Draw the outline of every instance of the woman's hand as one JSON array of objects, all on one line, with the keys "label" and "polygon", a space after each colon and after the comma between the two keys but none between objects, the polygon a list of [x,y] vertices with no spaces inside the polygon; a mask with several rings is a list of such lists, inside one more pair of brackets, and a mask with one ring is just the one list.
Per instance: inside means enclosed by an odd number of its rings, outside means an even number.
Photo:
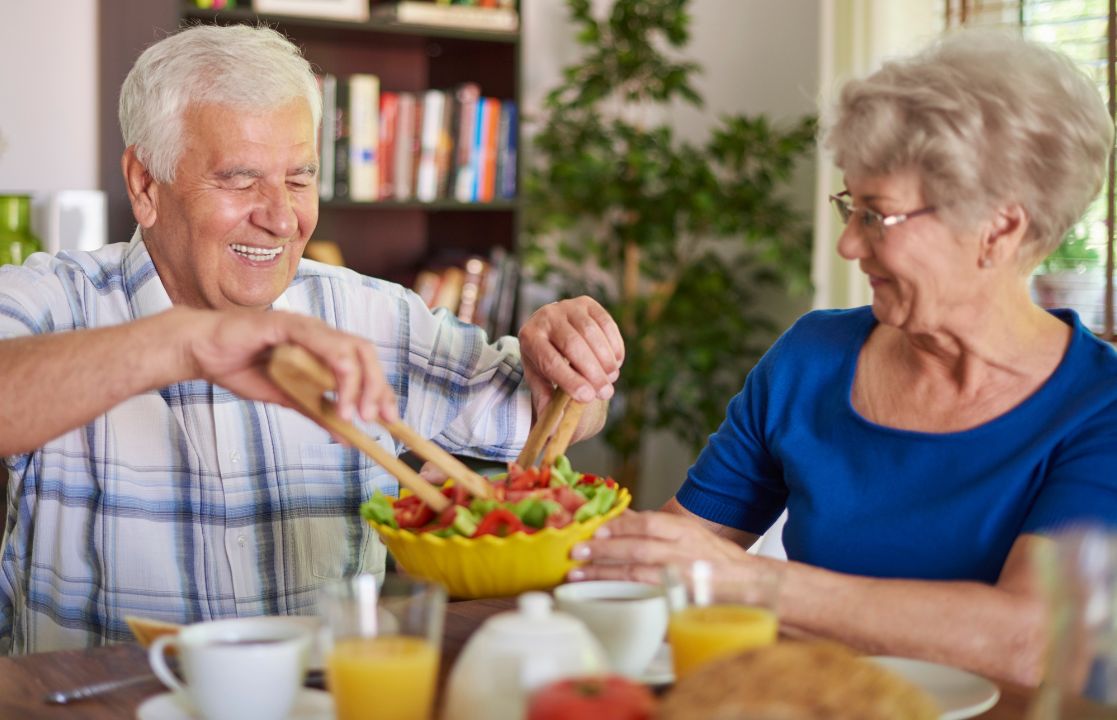
[{"label": "woman's hand", "polygon": [[571,558],[588,563],[569,572],[568,579],[573,581],[588,580],[631,580],[647,583],[660,583],[663,566],[675,564],[684,564],[698,560],[706,560],[733,572],[748,573],[755,560],[740,545],[715,533],[694,519],[674,513],[627,511],[599,529],[592,539],[575,546],[571,553]]}]

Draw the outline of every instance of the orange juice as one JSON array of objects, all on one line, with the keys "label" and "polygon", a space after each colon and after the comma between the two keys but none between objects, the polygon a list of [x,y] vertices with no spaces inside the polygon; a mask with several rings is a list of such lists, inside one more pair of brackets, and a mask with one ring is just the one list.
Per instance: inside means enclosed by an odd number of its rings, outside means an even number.
[{"label": "orange juice", "polygon": [[336,643],[328,661],[328,684],[334,699],[338,720],[363,720],[370,717],[379,720],[427,720],[431,717],[439,659],[437,649],[423,638],[409,636],[383,636],[379,637],[342,639]]},{"label": "orange juice", "polygon": [[672,649],[674,667],[676,676],[681,677],[697,667],[711,660],[775,642],[778,631],[778,621],[774,613],[767,609],[734,605],[690,606],[672,615],[669,621],[667,636]]}]

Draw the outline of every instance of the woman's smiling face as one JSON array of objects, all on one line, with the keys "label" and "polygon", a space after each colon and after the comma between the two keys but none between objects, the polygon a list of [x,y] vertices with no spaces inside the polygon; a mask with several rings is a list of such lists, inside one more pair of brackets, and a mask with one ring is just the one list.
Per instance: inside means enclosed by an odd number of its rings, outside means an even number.
[{"label": "woman's smiling face", "polygon": [[[920,178],[914,171],[903,171],[884,176],[845,178],[854,210],[838,241],[838,252],[845,259],[858,262],[860,268],[867,276],[873,292],[872,310],[880,323],[912,331],[930,330],[940,326],[959,312],[972,311],[981,294],[978,274],[978,233],[961,235],[945,223],[937,212],[914,213],[927,207]],[[912,214],[909,218],[888,227],[877,224],[865,227],[863,209],[885,216]]]}]

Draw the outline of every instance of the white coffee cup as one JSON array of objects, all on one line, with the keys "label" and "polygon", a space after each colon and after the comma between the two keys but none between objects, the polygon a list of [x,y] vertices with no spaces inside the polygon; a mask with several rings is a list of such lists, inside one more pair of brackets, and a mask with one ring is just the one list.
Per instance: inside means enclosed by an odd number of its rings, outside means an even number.
[{"label": "white coffee cup", "polygon": [[[174,635],[158,637],[149,648],[149,662],[155,673],[167,687],[185,695],[202,717],[208,720],[281,720],[287,717],[302,686],[310,653],[311,633],[308,625],[284,618],[261,617],[232,619],[198,623],[186,627]],[[176,649],[185,683],[181,683],[166,663],[165,652],[167,647]]]},{"label": "white coffee cup", "polygon": [[668,621],[668,606],[660,586],[624,581],[587,581],[561,585],[553,590],[557,608],[582,620],[603,646],[612,669],[627,676],[638,679],[645,671],[664,640]]}]

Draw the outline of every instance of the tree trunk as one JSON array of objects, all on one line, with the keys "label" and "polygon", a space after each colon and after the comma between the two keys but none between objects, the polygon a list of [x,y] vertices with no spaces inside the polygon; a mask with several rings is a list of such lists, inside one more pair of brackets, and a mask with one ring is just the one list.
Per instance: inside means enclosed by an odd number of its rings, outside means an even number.
[{"label": "tree trunk", "polygon": [[635,502],[641,471],[641,461],[639,448],[635,451],[625,455],[621,455],[615,478],[620,485],[628,490],[633,496]]},{"label": "tree trunk", "polygon": [[643,430],[645,415],[646,391],[642,388],[629,388],[624,399],[624,413],[618,421],[618,441],[614,445],[618,449],[619,463],[614,477],[621,486],[629,490],[635,503],[638,493],[638,488],[641,477],[641,459],[643,443]]}]

